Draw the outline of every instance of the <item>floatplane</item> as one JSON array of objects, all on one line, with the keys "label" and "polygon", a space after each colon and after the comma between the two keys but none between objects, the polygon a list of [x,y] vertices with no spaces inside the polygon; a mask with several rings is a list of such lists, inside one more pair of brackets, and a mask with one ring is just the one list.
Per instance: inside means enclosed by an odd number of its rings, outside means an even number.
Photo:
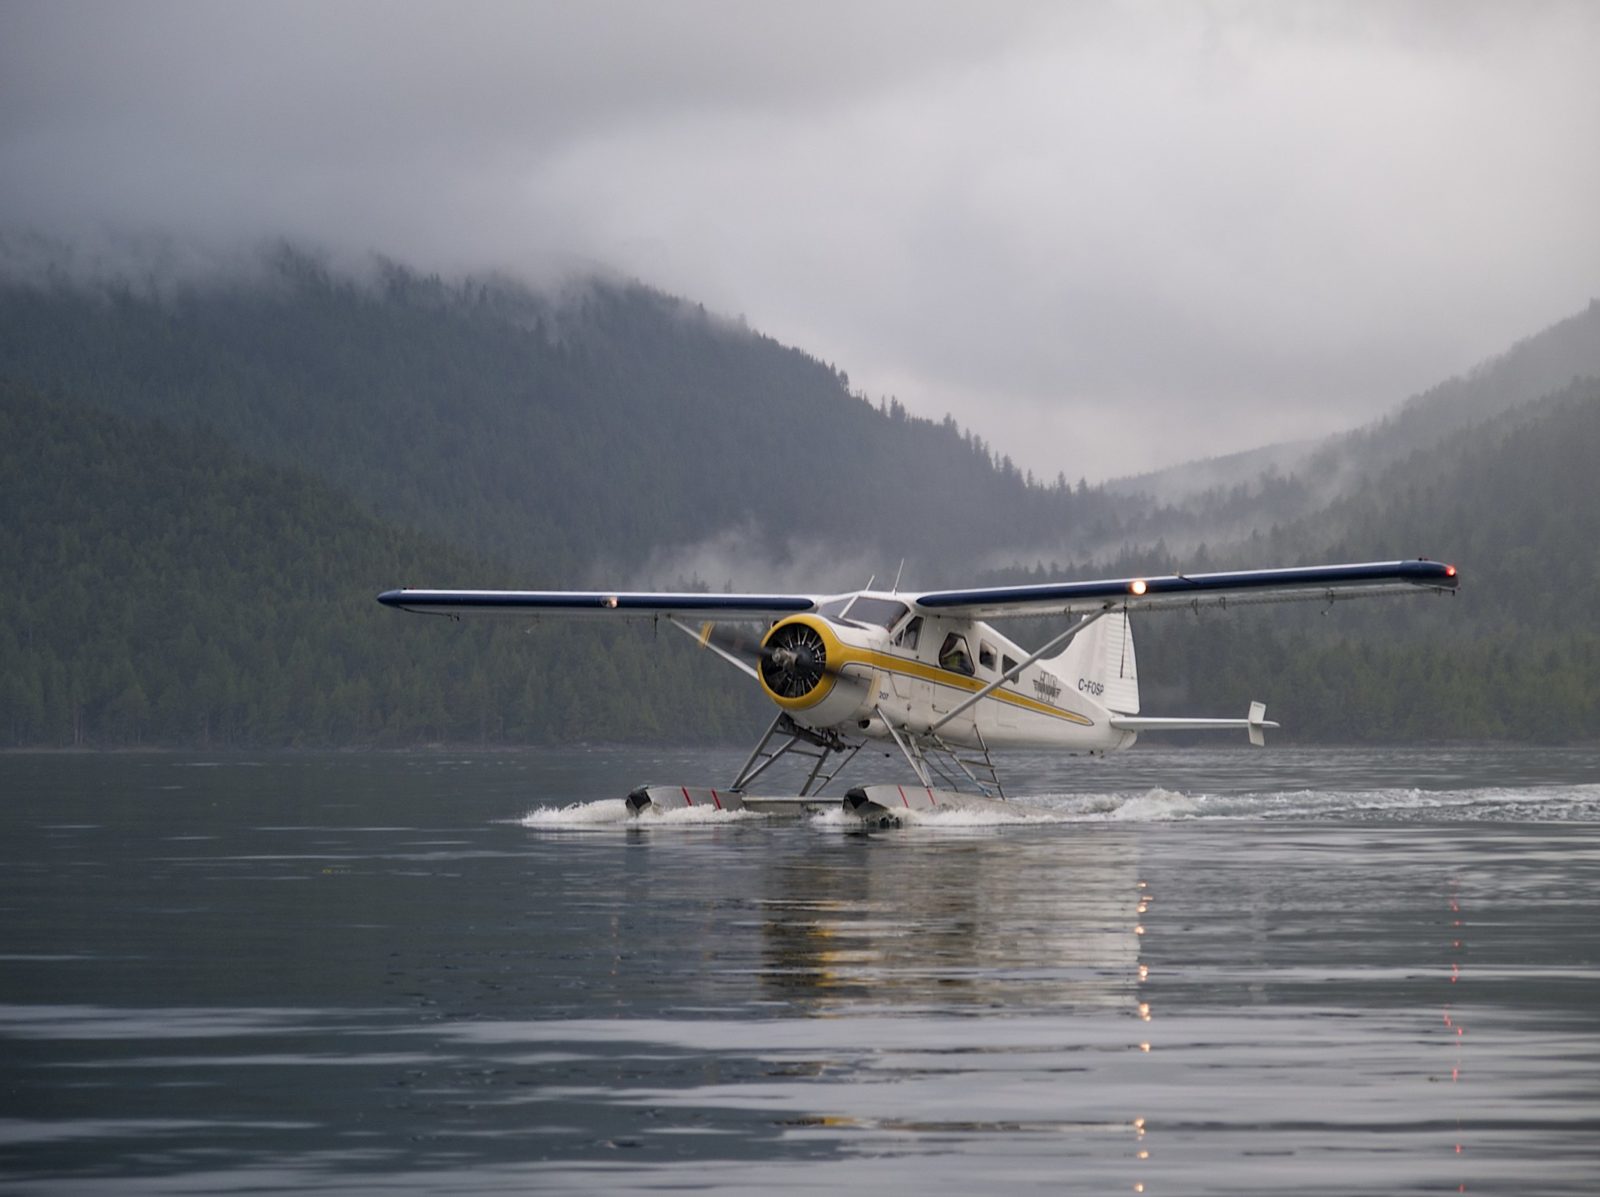
[{"label": "floatplane", "polygon": [[[1156,718],[1142,716],[1130,614],[1300,600],[1330,603],[1375,595],[1454,593],[1460,581],[1454,566],[1422,559],[904,593],[868,589],[835,595],[398,589],[381,593],[378,602],[406,611],[448,616],[578,617],[594,620],[665,620],[751,677],[778,711],[759,742],[728,786],[641,785],[626,797],[632,815],[697,806],[786,814],[837,808],[873,826],[894,826],[906,812],[996,808],[1009,803],[991,753],[998,748],[1052,749],[1096,755],[1128,748],[1145,732],[1242,729],[1257,747],[1270,727],[1263,702],[1251,702],[1244,718]],[[893,742],[915,781],[853,786],[841,798],[822,795],[868,742]],[[1056,617],[1066,625],[1040,648],[1029,651],[998,631],[991,620]],[[791,756],[810,766],[797,794],[761,796],[750,789],[772,765]]]}]

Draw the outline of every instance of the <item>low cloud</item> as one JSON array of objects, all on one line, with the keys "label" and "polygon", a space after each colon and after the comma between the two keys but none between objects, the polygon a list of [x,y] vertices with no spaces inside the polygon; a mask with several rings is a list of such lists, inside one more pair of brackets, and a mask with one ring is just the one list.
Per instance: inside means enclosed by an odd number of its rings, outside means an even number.
[{"label": "low cloud", "polygon": [[1581,3],[1211,4],[1019,5],[826,4],[787,8],[729,3],[288,3],[263,6],[11,0],[0,12],[0,225],[63,235],[150,228],[213,245],[280,235],[438,268],[541,276],[604,266],[691,297],[837,364],[872,398],[893,393],[917,415],[953,414],[1027,469],[1095,479],[1352,425],[1581,306],[1600,288],[1600,71],[1600,7]]}]

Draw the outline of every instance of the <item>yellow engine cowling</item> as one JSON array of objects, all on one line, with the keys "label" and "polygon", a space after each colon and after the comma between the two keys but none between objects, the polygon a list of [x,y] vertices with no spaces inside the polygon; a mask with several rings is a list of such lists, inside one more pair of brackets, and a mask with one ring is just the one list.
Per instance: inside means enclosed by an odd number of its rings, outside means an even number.
[{"label": "yellow engine cowling", "polygon": [[841,632],[854,638],[855,629],[839,629],[822,617],[808,614],[790,617],[772,626],[762,642],[758,672],[764,693],[798,722],[818,729],[869,719],[873,713],[870,646],[853,644],[841,639]]}]

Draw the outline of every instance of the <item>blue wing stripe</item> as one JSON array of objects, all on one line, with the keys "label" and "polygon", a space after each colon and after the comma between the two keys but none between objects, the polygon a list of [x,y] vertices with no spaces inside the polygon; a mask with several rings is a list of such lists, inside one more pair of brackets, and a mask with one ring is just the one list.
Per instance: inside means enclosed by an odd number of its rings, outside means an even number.
[{"label": "blue wing stripe", "polygon": [[577,614],[650,614],[654,613],[779,615],[815,610],[816,603],[812,597],[793,595],[607,592],[445,590],[397,589],[378,594],[378,601],[386,606],[417,612],[457,613],[478,612]]},{"label": "blue wing stripe", "polygon": [[1366,586],[1385,583],[1407,583],[1438,589],[1455,589],[1459,582],[1455,568],[1436,561],[1419,560],[1148,577],[1141,579],[1130,578],[934,592],[917,596],[917,605],[930,609],[977,606],[1014,605],[1021,607],[1036,604],[1081,601],[1134,599],[1136,582],[1143,584],[1142,596],[1148,599],[1166,596]]}]

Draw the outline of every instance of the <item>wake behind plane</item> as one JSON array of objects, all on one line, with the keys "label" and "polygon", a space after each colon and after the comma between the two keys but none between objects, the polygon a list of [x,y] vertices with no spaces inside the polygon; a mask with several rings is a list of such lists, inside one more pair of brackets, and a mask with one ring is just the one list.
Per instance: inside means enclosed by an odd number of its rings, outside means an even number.
[{"label": "wake behind plane", "polygon": [[[396,609],[436,615],[667,621],[748,675],[777,709],[773,721],[728,786],[640,785],[626,799],[631,814],[698,806],[777,813],[840,808],[872,825],[893,825],[904,811],[986,808],[1008,801],[991,751],[1000,748],[1055,749],[1074,754],[1100,754],[1130,748],[1142,732],[1242,729],[1258,747],[1270,727],[1262,702],[1252,702],[1243,717],[1153,718],[1142,716],[1130,614],[1296,601],[1332,602],[1380,595],[1453,593],[1460,582],[1454,565],[1415,560],[905,593],[867,589],[834,595],[397,589],[381,593],[377,601]],[[838,798],[822,795],[869,742],[893,742],[909,769],[904,782],[857,785]],[[750,788],[772,765],[787,758],[810,759],[806,779],[794,795],[757,795]],[[994,627],[995,620],[1058,617],[1063,628],[1036,650],[1025,649]]]}]

